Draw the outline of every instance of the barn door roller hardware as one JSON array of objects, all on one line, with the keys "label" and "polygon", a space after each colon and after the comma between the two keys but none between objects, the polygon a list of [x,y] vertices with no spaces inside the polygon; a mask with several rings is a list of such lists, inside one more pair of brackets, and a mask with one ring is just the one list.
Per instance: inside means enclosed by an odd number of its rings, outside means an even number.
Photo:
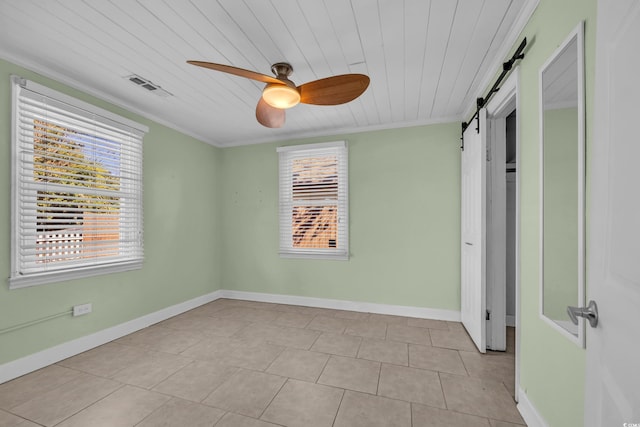
[{"label": "barn door roller hardware", "polygon": [[[502,81],[512,69],[515,61],[523,59],[525,55],[524,55],[523,51],[527,43],[527,39],[524,38],[510,59],[503,63],[502,71],[493,85],[485,97],[480,97],[476,99],[476,110],[473,116],[469,120],[468,122],[462,122],[462,134],[466,130],[472,121],[476,118],[476,132],[479,132],[480,128],[478,111],[486,105],[494,93],[498,92],[500,88],[499,87]],[[461,149],[464,151],[464,141],[461,137],[462,141]]]}]

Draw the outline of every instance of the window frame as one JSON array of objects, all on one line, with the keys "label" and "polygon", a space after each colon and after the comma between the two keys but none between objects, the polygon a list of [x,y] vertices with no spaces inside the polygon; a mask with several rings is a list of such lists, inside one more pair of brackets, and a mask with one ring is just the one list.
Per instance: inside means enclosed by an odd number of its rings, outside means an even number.
[{"label": "window frame", "polygon": [[[331,142],[277,147],[279,159],[279,246],[279,254],[281,258],[295,258],[345,260],[349,260],[349,222],[348,149],[346,141],[336,141]],[[324,155],[329,153],[335,153],[337,157],[338,189],[338,194],[336,202],[337,212],[337,248],[294,248],[291,242],[293,238],[291,229],[293,201],[292,175],[283,176],[285,171],[290,169],[283,163],[292,160],[291,154],[298,158],[306,153],[308,158]]]},{"label": "window frame", "polygon": [[[140,269],[144,260],[143,235],[143,151],[142,142],[145,134],[149,131],[148,127],[98,107],[19,76],[12,75],[10,79],[12,92],[11,141],[11,168],[11,272],[8,280],[10,289],[14,289],[111,273]],[[47,272],[44,267],[38,271],[21,271],[23,263],[20,252],[25,241],[20,214],[26,208],[22,205],[29,202],[20,200],[22,184],[34,179],[24,173],[22,168],[23,164],[22,158],[33,154],[26,153],[21,146],[21,138],[19,129],[20,109],[20,94],[23,89],[51,99],[55,102],[69,105],[69,111],[80,109],[90,115],[96,116],[96,120],[105,119],[137,135],[135,143],[139,143],[139,162],[135,163],[135,172],[141,178],[134,193],[136,198],[133,202],[126,200],[119,200],[120,210],[123,205],[132,210],[120,213],[118,217],[121,223],[124,215],[131,219],[130,212],[135,212],[133,216],[134,225],[138,228],[134,254],[123,255],[118,259],[111,259],[93,263],[87,262],[59,267]],[[132,157],[125,157],[125,161],[130,161]],[[128,185],[125,180],[121,185]],[[25,270],[33,270],[32,266]],[[118,241],[123,242],[121,237]]]}]

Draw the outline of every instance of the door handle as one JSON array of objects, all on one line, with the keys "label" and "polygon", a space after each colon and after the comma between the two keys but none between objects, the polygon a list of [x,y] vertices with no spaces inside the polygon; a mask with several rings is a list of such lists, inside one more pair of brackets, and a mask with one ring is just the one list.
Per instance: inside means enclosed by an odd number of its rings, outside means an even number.
[{"label": "door handle", "polygon": [[576,325],[578,325],[578,317],[582,317],[588,320],[591,327],[596,327],[598,323],[598,313],[597,304],[592,299],[586,307],[579,307],[567,306],[567,312],[572,322]]},{"label": "door handle", "polygon": [[465,245],[472,246],[474,245],[470,242],[465,242]]}]

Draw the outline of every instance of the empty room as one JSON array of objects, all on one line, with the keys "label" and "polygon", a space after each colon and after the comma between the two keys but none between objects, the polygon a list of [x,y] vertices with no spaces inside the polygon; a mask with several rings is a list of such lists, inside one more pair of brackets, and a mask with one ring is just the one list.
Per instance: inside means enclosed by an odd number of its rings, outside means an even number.
[{"label": "empty room", "polygon": [[635,184],[640,181],[640,146],[630,129],[638,121],[640,2],[625,0],[0,0],[0,423],[0,427],[140,426],[221,427],[640,426],[640,370],[638,365],[640,310],[640,203]]}]

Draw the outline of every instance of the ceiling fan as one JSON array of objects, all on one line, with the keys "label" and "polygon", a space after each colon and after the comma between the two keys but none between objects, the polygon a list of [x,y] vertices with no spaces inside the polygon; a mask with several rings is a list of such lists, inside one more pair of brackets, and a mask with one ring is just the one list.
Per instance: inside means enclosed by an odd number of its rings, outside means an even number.
[{"label": "ceiling fan", "polygon": [[259,123],[266,127],[273,128],[280,128],[285,123],[285,110],[294,106],[301,102],[306,104],[321,105],[337,105],[349,102],[360,96],[368,87],[370,80],[368,76],[361,74],[344,74],[321,79],[296,86],[288,77],[294,71],[289,63],[277,63],[272,65],[271,69],[275,77],[248,70],[227,65],[208,62],[190,60],[186,63],[267,83],[256,108],[256,117]]}]

